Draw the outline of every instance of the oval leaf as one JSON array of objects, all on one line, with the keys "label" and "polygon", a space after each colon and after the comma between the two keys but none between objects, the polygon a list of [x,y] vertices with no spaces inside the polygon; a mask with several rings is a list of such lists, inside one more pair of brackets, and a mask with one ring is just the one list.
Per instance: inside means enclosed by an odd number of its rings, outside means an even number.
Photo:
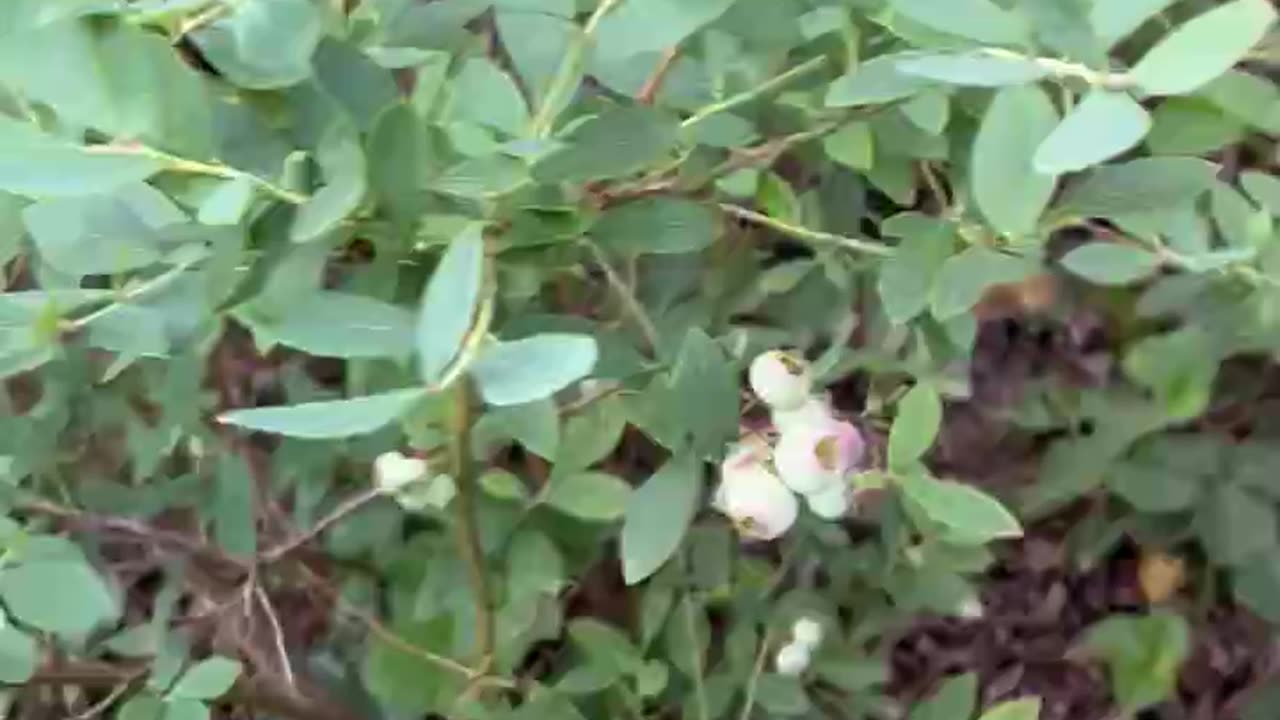
[{"label": "oval leaf", "polygon": [[1147,53],[1131,70],[1130,76],[1137,85],[1150,95],[1169,95],[1189,93],[1221,75],[1244,58],[1251,48],[1265,36],[1276,19],[1276,11],[1268,0],[1235,0],[1201,14],[1171,32]]},{"label": "oval leaf", "polygon": [[922,383],[914,387],[903,396],[898,405],[898,412],[891,429],[888,448],[888,459],[891,467],[904,467],[919,459],[933,443],[941,424],[943,406],[938,392],[930,385]]},{"label": "oval leaf", "polygon": [[257,408],[231,411],[218,416],[219,422],[247,429],[309,439],[342,438],[369,433],[381,428],[406,412],[413,403],[425,396],[426,390],[414,388],[351,399],[305,403],[287,406]]},{"label": "oval leaf", "polygon": [[978,720],[1038,720],[1042,704],[1040,698],[1031,697],[1004,702],[986,711]]},{"label": "oval leaf", "polygon": [[692,454],[684,453],[672,458],[640,487],[633,492],[627,504],[621,536],[621,550],[624,580],[629,585],[634,585],[656,572],[678,548],[695,514],[702,482],[699,463]]},{"label": "oval leaf", "polygon": [[220,697],[230,689],[241,672],[241,663],[224,657],[216,656],[201,661],[187,671],[168,692],[166,697],[170,699],[211,700]]},{"label": "oval leaf", "polygon": [[452,241],[440,261],[425,288],[420,308],[417,331],[417,347],[420,375],[427,384],[434,385],[441,381],[446,371],[457,356],[472,325],[482,295],[485,257],[482,226],[474,224],[469,226]]},{"label": "oval leaf", "polygon": [[1005,235],[1022,236],[1033,230],[1042,212],[1049,202],[1055,186],[1055,176],[1038,172],[1033,168],[1031,159],[1036,149],[1058,124],[1058,115],[1048,97],[1036,86],[1008,87],[997,94],[986,111],[974,143],[971,170],[972,191],[978,207],[994,229]]},{"label": "oval leaf", "polygon": [[1113,158],[1138,144],[1151,128],[1152,120],[1146,110],[1126,94],[1099,90],[1090,94],[1071,111],[1035,151],[1033,166],[1038,172],[1051,175],[1080,170]]},{"label": "oval leaf", "polygon": [[1160,259],[1154,254],[1138,247],[1113,243],[1095,242],[1076,248],[1062,258],[1062,265],[1073,273],[1098,284],[1114,286],[1128,284],[1151,276],[1160,267]]},{"label": "oval leaf", "polygon": [[968,544],[980,544],[996,539],[1022,536],[1022,529],[1016,518],[998,501],[974,487],[965,484],[915,475],[899,478],[899,484],[906,496],[922,510],[929,519],[950,531],[947,540]]},{"label": "oval leaf", "polygon": [[548,333],[510,342],[502,342],[485,349],[470,369],[485,402],[499,406],[516,405],[546,398],[589,374],[594,367],[598,356],[597,346],[594,338],[583,335]]}]

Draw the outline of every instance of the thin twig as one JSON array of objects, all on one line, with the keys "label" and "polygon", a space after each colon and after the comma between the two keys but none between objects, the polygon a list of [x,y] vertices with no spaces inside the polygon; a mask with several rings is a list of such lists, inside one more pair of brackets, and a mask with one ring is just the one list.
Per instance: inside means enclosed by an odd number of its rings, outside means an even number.
[{"label": "thin twig", "polygon": [[720,209],[727,214],[742,220],[768,228],[787,236],[813,245],[832,245],[867,254],[883,257],[887,257],[893,254],[893,248],[867,240],[828,233],[790,224],[757,212],[731,204],[719,204]]},{"label": "thin twig", "polygon": [[796,79],[813,73],[824,68],[828,62],[824,56],[818,56],[798,65],[779,75],[774,77],[755,87],[710,105],[696,112],[682,123],[682,128],[687,130],[711,116],[737,108],[781,89]]},{"label": "thin twig", "polygon": [[531,124],[531,135],[536,138],[547,137],[562,106],[577,87],[583,68],[587,50],[594,40],[595,34],[603,18],[619,4],[620,0],[601,0],[579,33],[571,40],[543,97],[543,101]]},{"label": "thin twig", "polygon": [[381,488],[371,487],[356,494],[339,503],[335,508],[304,533],[260,553],[258,557],[259,561],[265,563],[274,562],[297,549],[307,544],[336,524],[374,500],[383,495]]},{"label": "thin twig", "polygon": [[751,711],[754,705],[759,680],[762,675],[767,660],[770,638],[767,628],[765,634],[761,639],[760,648],[754,663],[752,671],[745,689],[743,705],[738,716],[739,720],[750,720]]},{"label": "thin twig", "polygon": [[658,92],[673,68],[680,53],[678,46],[673,46],[664,52],[657,65],[636,96],[636,102],[643,104],[652,104]]},{"label": "thin twig", "polygon": [[623,281],[604,253],[595,243],[585,239],[581,242],[590,253],[594,261],[605,274],[607,282],[618,296],[625,309],[636,325],[644,339],[647,351],[651,356],[660,345],[660,337],[654,324],[633,290]]},{"label": "thin twig", "polygon": [[269,623],[273,639],[273,644],[278,657],[281,672],[289,689],[296,693],[297,689],[296,679],[288,653],[282,627],[271,603],[269,598],[260,583],[254,582],[253,587],[254,595]]},{"label": "thin twig", "polygon": [[105,697],[78,714],[68,717],[67,720],[89,720],[101,716],[125,694],[132,686],[135,681],[147,672],[146,667],[133,673],[124,679]]}]

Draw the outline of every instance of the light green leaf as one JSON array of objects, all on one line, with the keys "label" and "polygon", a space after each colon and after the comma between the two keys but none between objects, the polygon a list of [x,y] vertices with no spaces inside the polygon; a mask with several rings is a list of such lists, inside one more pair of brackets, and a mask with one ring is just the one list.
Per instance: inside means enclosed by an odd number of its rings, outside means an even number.
[{"label": "light green leaf", "polygon": [[1031,275],[1037,269],[1035,263],[1026,259],[979,246],[973,246],[945,261],[934,280],[930,303],[932,313],[938,320],[946,320],[966,312],[979,302],[986,290],[993,285],[1017,282]]},{"label": "light green leaf", "polygon": [[909,97],[927,88],[934,86],[933,82],[925,78],[903,73],[898,67],[899,62],[914,57],[913,52],[878,56],[860,65],[852,72],[844,75],[832,82],[825,97],[825,106],[830,107],[854,107],[886,103]]},{"label": "light green leaf", "polygon": [[1235,120],[1253,127],[1263,132],[1274,134],[1280,133],[1280,88],[1263,76],[1239,70],[1233,70],[1225,73],[1198,90],[1196,96],[1207,100]]},{"label": "light green leaf", "polygon": [[732,4],[734,0],[622,0],[621,4],[600,22],[596,36],[596,52],[606,58],[619,59],[645,52],[662,51],[677,45],[684,39],[723,14]]},{"label": "light green leaf", "polygon": [[1150,129],[1152,121],[1145,109],[1126,94],[1096,89],[1075,107],[1037,148],[1033,157],[1033,167],[1040,173],[1051,175],[1080,170],[1113,158],[1138,144]]},{"label": "light green leaf", "polygon": [[823,139],[823,146],[828,156],[833,160],[855,170],[864,171],[870,170],[874,163],[874,146],[870,125],[864,122],[856,122],[845,125],[839,130]]},{"label": "light green leaf", "polygon": [[1130,245],[1105,242],[1094,242],[1075,248],[1062,258],[1061,264],[1073,273],[1093,282],[1104,285],[1125,285],[1151,276],[1161,265],[1160,257],[1146,250]]},{"label": "light green leaf", "polygon": [[1031,697],[1002,702],[983,713],[978,720],[1039,720],[1042,702],[1040,698]]},{"label": "light green leaf", "polygon": [[114,620],[119,611],[116,599],[98,573],[80,557],[59,556],[33,559],[22,564],[0,571],[0,596],[9,612],[25,625],[48,632],[76,637],[83,636],[100,624]]},{"label": "light green leaf", "polygon": [[34,639],[7,622],[0,630],[0,683],[22,685],[34,675],[39,659],[38,647]]},{"label": "light green leaf", "polygon": [[254,184],[247,176],[241,176],[222,183],[205,197],[198,210],[197,218],[200,223],[207,225],[238,225],[247,212],[254,198]]},{"label": "light green leaf", "polygon": [[1153,95],[1171,95],[1188,93],[1220,76],[1241,60],[1267,33],[1276,19],[1276,11],[1268,0],[1233,0],[1201,14],[1172,31],[1145,55],[1131,70],[1130,77],[1147,93]]},{"label": "light green leaf", "polygon": [[898,483],[908,499],[918,506],[930,520],[947,529],[947,541],[963,544],[982,544],[996,539],[1020,537],[1023,531],[1016,518],[998,501],[975,487],[961,483],[912,474],[899,478]]},{"label": "light green leaf", "polygon": [[82,146],[53,138],[24,123],[0,115],[0,190],[30,197],[72,197],[110,192],[124,185],[144,180],[162,170],[165,163],[144,154],[113,152],[107,148]]},{"label": "light green leaf", "polygon": [[534,166],[533,175],[542,182],[579,182],[625,176],[643,169],[663,159],[675,145],[678,137],[679,124],[674,116],[647,106],[612,108],[577,125],[564,139],[566,147],[547,156]]},{"label": "light green leaf", "polygon": [[431,189],[441,193],[472,199],[488,199],[512,192],[527,183],[530,177],[529,170],[523,161],[507,155],[495,154],[467,159],[450,167],[430,184]]},{"label": "light green leaf", "polygon": [[1180,668],[1191,649],[1191,632],[1186,620],[1173,611],[1156,611],[1146,616],[1113,615],[1087,629],[1083,647],[1103,660],[1108,666],[1112,689],[1117,702],[1126,714],[1132,714],[1162,701],[1175,691]]},{"label": "light green leaf", "polygon": [[1188,325],[1168,333],[1148,336],[1132,346],[1123,359],[1124,372],[1134,381],[1150,390],[1160,403],[1159,407],[1171,418],[1189,419],[1200,414],[1207,406],[1219,365],[1217,344],[1207,332],[1193,325]]},{"label": "light green leaf", "polygon": [[657,197],[643,199],[613,208],[604,213],[590,230],[591,236],[603,247],[615,252],[627,254],[660,254],[693,252],[703,249],[715,241],[721,230],[716,213],[701,204],[678,198]]},{"label": "light green leaf", "polygon": [[1280,179],[1266,173],[1255,171],[1247,171],[1241,174],[1240,182],[1243,188],[1253,201],[1276,217],[1280,217]]},{"label": "light green leaf", "polygon": [[1175,1],[1173,0],[1128,0],[1124,2],[1093,2],[1089,15],[1090,24],[1093,28],[1098,39],[1108,48],[1137,29],[1143,22],[1161,12]]},{"label": "light green leaf", "polygon": [[367,189],[365,156],[358,142],[347,131],[337,131],[326,136],[318,151],[317,159],[327,183],[299,207],[290,234],[292,242],[308,242],[319,238],[334,229],[359,207]]},{"label": "light green leaf", "polygon": [[1201,155],[1213,152],[1242,138],[1247,130],[1242,121],[1228,114],[1218,107],[1197,96],[1168,98],[1157,107],[1152,115],[1152,126],[1147,135],[1147,144],[1153,155]]},{"label": "light green leaf", "polygon": [[310,439],[342,438],[373,432],[401,416],[416,402],[427,395],[425,390],[414,388],[351,399],[305,403],[294,405],[235,410],[219,415],[219,422],[252,430]]},{"label": "light green leaf", "polygon": [[977,702],[977,676],[973,673],[967,673],[946,679],[934,693],[913,708],[909,716],[909,720],[956,720],[972,716]]},{"label": "light green leaf", "polygon": [[566,15],[545,10],[509,9],[505,6],[496,13],[495,21],[505,48],[510,55],[517,71],[531,95],[530,100],[536,106],[540,106],[545,100],[552,79],[559,66],[561,59],[578,31],[578,26],[569,20],[574,15],[572,10]]},{"label": "light green leaf", "polygon": [[485,251],[482,226],[474,223],[453,239],[438,264],[425,288],[420,308],[416,339],[420,375],[429,386],[441,381],[458,354],[479,307],[484,286]]},{"label": "light green leaf", "polygon": [[232,686],[241,673],[242,667],[241,662],[218,656],[214,656],[201,661],[186,671],[166,694],[166,700],[214,700],[225,694]]},{"label": "light green leaf", "polygon": [[265,323],[265,329],[272,340],[320,356],[349,358],[368,357],[405,358],[413,351],[414,315],[406,309],[364,296],[338,292],[317,292],[297,299],[286,306],[284,316]]},{"label": "light green leaf", "polygon": [[452,84],[455,100],[453,107],[454,114],[462,120],[488,126],[512,136],[521,134],[529,122],[529,112],[520,91],[510,77],[489,60],[482,58],[474,58],[465,63]]},{"label": "light green leaf", "polygon": [[1066,191],[1060,204],[1052,213],[1052,217],[1110,217],[1145,212],[1164,211],[1190,203],[1210,188],[1216,174],[1216,166],[1199,158],[1179,157],[1161,158],[1143,158],[1120,164],[1102,166],[1089,173],[1083,180]]},{"label": "light green leaf", "polygon": [[213,495],[206,511],[207,516],[211,518],[213,534],[219,546],[229,555],[243,557],[252,557],[257,551],[256,503],[253,477],[244,458],[238,454],[223,454],[218,456]]},{"label": "light green leaf", "polygon": [[154,201],[169,203],[159,193],[144,185],[136,185],[115,195],[47,199],[27,206],[23,212],[23,220],[42,258],[53,267],[72,276],[117,273],[148,266],[161,260],[163,237],[145,215],[147,210],[143,205]]},{"label": "light green leaf", "polygon": [[425,125],[408,104],[398,103],[385,110],[376,120],[368,142],[367,156],[370,186],[373,193],[384,205],[394,220],[404,227],[417,220],[425,206],[425,186],[434,161]]},{"label": "light green leaf", "polygon": [[483,350],[470,369],[483,399],[490,404],[499,406],[516,405],[546,398],[589,374],[594,367],[598,356],[597,342],[591,336],[553,333],[546,333],[518,340],[498,343]]},{"label": "light green leaf", "polygon": [[590,521],[612,521],[622,516],[626,510],[632,488],[624,481],[613,475],[597,472],[580,472],[552,478],[546,502],[564,513]]},{"label": "light green leaf", "polygon": [[[881,266],[877,282],[877,288],[886,316],[895,324],[905,324],[928,308],[933,286],[944,264],[952,252],[954,241],[953,231],[948,226],[935,226],[905,234],[892,255]],[[882,227],[882,232],[888,233],[889,220]]]},{"label": "light green leaf", "polygon": [[1004,9],[989,0],[951,0],[947,2],[936,2],[932,0],[891,0],[890,5],[896,12],[934,30],[971,39],[979,42],[1000,45],[1020,45],[1030,41],[1029,28],[1025,20],[1016,13]]},{"label": "light green leaf", "polygon": [[488,447],[494,440],[514,439],[526,449],[548,460],[555,459],[560,443],[560,422],[558,410],[554,402],[549,398],[529,403],[490,409],[473,428],[473,442],[479,442],[478,454],[488,454]]},{"label": "light green leaf", "polygon": [[921,457],[933,443],[941,426],[943,407],[941,398],[934,387],[926,383],[918,383],[901,398],[890,434],[888,448],[889,467],[900,468],[909,466]]},{"label": "light green leaf", "polygon": [[1038,172],[1031,163],[1037,147],[1050,135],[1058,121],[1057,112],[1045,93],[1035,86],[1005,88],[997,94],[986,111],[974,143],[971,164],[971,189],[977,205],[994,229],[1006,236],[1022,236],[1032,231],[1053,193],[1056,182],[1055,175]]},{"label": "light green leaf", "polygon": [[207,60],[234,84],[251,89],[272,89],[296,84],[312,74],[311,60],[324,34],[323,20],[318,6],[309,0],[246,0],[236,3],[231,15],[193,34],[193,38]]},{"label": "light green leaf", "polygon": [[312,59],[315,80],[320,89],[336,102],[339,110],[363,133],[372,129],[380,114],[398,101],[400,94],[391,73],[378,65],[359,46],[327,36],[322,40]]},{"label": "light green leaf", "polygon": [[903,74],[920,77],[942,83],[965,86],[996,87],[1028,84],[1048,75],[1048,70],[1032,58],[1009,52],[990,50],[975,50],[961,53],[918,54],[905,57],[897,61],[897,70]]},{"label": "light green leaf", "polygon": [[627,417],[626,407],[616,395],[598,400],[583,411],[570,417],[565,426],[564,439],[558,449],[555,459],[555,472],[559,473],[580,470],[590,467],[608,455],[618,444],[626,425]]},{"label": "light green leaf", "polygon": [[701,464],[694,455],[686,452],[674,456],[640,487],[632,492],[627,504],[621,538],[621,550],[624,579],[628,585],[637,584],[656,572],[678,548],[696,512],[702,484]]}]

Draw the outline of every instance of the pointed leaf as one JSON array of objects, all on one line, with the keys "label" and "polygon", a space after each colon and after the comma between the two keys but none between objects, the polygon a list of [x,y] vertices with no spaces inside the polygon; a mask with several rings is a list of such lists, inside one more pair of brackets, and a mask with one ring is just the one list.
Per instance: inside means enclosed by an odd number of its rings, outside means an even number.
[{"label": "pointed leaf", "polygon": [[906,467],[918,460],[934,442],[941,424],[943,408],[941,399],[936,389],[927,383],[918,383],[902,397],[891,429],[888,448],[889,467]]},{"label": "pointed leaf", "polygon": [[422,379],[429,385],[437,384],[458,354],[472,324],[481,299],[484,282],[485,249],[481,226],[474,223],[452,240],[425,288],[421,304],[417,330],[417,348],[419,368]]},{"label": "pointed leaf", "polygon": [[696,512],[702,484],[701,465],[693,455],[686,452],[676,455],[651,476],[644,484],[633,492],[627,503],[621,537],[621,550],[624,579],[628,585],[637,584],[657,571],[678,548]]},{"label": "pointed leaf", "polygon": [[508,342],[500,342],[485,349],[470,368],[482,398],[490,404],[500,406],[516,405],[546,398],[589,374],[594,367],[598,356],[597,342],[591,336],[553,333],[548,333]]},{"label": "pointed leaf", "polygon": [[920,508],[929,519],[946,529],[948,541],[966,544],[982,544],[995,539],[1018,537],[1022,535],[1022,529],[1016,518],[998,501],[975,487],[961,483],[936,479],[920,475],[909,475],[900,478],[898,484],[908,498]]},{"label": "pointed leaf", "polygon": [[425,396],[426,390],[414,388],[345,400],[313,402],[294,405],[236,410],[219,415],[219,422],[252,430],[310,439],[342,438],[373,432],[401,416],[416,402]]}]

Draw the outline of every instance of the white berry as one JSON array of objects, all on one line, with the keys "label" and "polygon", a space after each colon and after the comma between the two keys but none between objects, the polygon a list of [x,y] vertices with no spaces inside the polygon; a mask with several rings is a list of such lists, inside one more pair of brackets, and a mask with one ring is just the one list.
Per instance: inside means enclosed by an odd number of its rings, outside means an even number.
[{"label": "white berry", "polygon": [[713,500],[713,507],[728,516],[743,535],[756,539],[771,540],[781,536],[795,523],[799,510],[797,498],[764,463],[762,458],[750,450],[738,450],[730,454],[721,467],[721,481]]},{"label": "white berry", "polygon": [[808,647],[794,641],[782,647],[778,652],[775,658],[775,669],[780,675],[798,676],[809,666],[811,659],[811,654]]},{"label": "white berry", "polygon": [[828,520],[835,520],[847,514],[852,505],[851,489],[841,481],[830,485],[817,492],[805,496],[806,502],[811,512],[821,518]]},{"label": "white berry", "polygon": [[817,621],[807,617],[802,617],[793,624],[792,634],[794,642],[803,646],[811,651],[819,646],[823,638],[824,632],[822,624]]},{"label": "white berry", "polygon": [[829,402],[825,396],[815,395],[806,399],[800,406],[789,409],[773,409],[771,416],[774,427],[780,432],[785,432],[789,429],[807,425],[819,425],[833,418],[833,412]]},{"label": "white berry", "polygon": [[861,435],[852,424],[832,418],[827,418],[819,422],[793,425],[783,432],[775,450],[774,463],[782,480],[794,491],[803,494],[816,493],[835,484],[843,484],[844,478],[862,458],[864,445]]},{"label": "white berry", "polygon": [[391,451],[380,455],[374,460],[373,471],[375,485],[384,493],[394,493],[413,483],[426,479],[429,474],[429,466],[425,459],[413,457],[407,457],[399,452]]},{"label": "white berry", "polygon": [[761,400],[774,409],[795,409],[803,405],[811,392],[812,380],[808,364],[802,357],[779,350],[772,350],[761,354],[754,359],[749,368],[749,381],[753,391]]}]

